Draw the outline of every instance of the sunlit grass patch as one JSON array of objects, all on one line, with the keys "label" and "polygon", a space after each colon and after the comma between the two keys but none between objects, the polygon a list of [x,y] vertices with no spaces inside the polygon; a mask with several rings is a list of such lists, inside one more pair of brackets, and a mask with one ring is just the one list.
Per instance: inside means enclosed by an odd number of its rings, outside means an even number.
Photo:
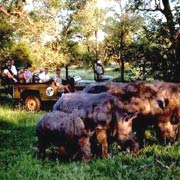
[{"label": "sunlit grass patch", "polygon": [[42,111],[41,111],[37,113],[38,112],[29,112],[25,110],[18,110],[14,109],[14,110],[8,108],[10,107],[1,107],[0,110],[0,119],[10,123],[16,124],[23,125],[23,126],[27,124],[28,125],[35,122],[36,120],[37,122],[37,118],[38,118],[44,114],[46,113]]}]

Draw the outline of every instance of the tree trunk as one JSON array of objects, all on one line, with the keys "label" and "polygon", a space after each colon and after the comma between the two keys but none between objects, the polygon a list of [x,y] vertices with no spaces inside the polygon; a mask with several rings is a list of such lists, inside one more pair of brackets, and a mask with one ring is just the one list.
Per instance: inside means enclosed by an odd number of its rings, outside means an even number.
[{"label": "tree trunk", "polygon": [[175,34],[175,24],[173,20],[173,16],[171,10],[169,2],[169,0],[162,0],[164,8],[164,10],[162,10],[162,12],[165,16],[167,21],[167,25],[169,29],[170,33],[171,40],[174,46],[175,40],[174,38]]},{"label": "tree trunk", "polygon": [[167,21],[167,25],[170,33],[170,38],[172,45],[171,50],[172,48],[172,67],[171,71],[175,73],[174,74],[173,81],[178,82],[180,82],[180,55],[179,51],[180,39],[179,34],[176,36],[175,24],[173,20],[173,17],[172,12],[170,6],[169,0],[162,0],[163,6],[164,6],[164,10],[162,10],[162,12],[165,16]]},{"label": "tree trunk", "polygon": [[124,62],[123,55],[121,54],[123,54],[121,50],[120,54],[120,58],[121,68],[121,81],[124,82],[125,81],[124,76]]},{"label": "tree trunk", "polygon": [[69,75],[68,72],[68,65],[65,66],[66,74],[66,78],[67,80]]},{"label": "tree trunk", "polygon": [[120,62],[121,76],[121,81],[124,82],[125,81],[124,76],[124,63],[123,52],[123,48],[124,34],[123,25],[121,25],[121,29],[120,40],[120,61],[118,62]]}]

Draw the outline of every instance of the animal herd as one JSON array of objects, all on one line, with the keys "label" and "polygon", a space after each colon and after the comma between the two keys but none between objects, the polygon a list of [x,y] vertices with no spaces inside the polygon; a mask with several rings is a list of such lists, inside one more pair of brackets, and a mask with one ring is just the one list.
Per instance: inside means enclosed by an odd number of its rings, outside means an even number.
[{"label": "animal herd", "polygon": [[123,149],[126,147],[130,149],[134,154],[139,155],[140,149],[144,147],[145,133],[149,126],[153,127],[160,144],[174,143],[180,136],[180,84],[174,83],[162,82],[158,82],[148,83],[144,82],[124,83],[117,83],[113,82],[99,83],[95,85],[89,85],[80,92],[69,93],[62,95],[54,105],[53,107],[53,111],[46,114],[39,120],[36,129],[36,134],[38,138],[38,156],[42,158],[46,157],[46,150],[49,145],[57,146],[60,155],[73,159],[75,156],[84,160],[84,161],[88,161],[97,156],[108,158],[109,148],[112,143],[117,143]]}]

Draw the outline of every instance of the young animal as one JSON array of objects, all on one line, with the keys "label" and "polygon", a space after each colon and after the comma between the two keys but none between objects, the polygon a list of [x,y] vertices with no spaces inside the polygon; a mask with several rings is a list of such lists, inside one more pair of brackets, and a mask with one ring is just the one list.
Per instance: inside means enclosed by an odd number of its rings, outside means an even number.
[{"label": "young animal", "polygon": [[69,158],[73,158],[73,157],[77,152],[81,156],[83,160],[87,161],[91,159],[90,140],[89,141],[90,135],[85,129],[84,123],[81,118],[77,116],[72,113],[70,114],[59,111],[53,111],[55,112],[50,112],[44,115],[40,120],[37,125],[36,130],[36,134],[38,138],[39,157],[44,158],[46,153],[46,148],[51,145],[53,145],[59,147],[59,150],[60,154],[65,156]]}]

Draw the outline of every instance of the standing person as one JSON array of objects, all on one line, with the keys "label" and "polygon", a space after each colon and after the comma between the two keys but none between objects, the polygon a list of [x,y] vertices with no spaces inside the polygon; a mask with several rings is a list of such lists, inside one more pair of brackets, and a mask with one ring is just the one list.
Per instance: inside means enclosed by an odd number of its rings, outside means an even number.
[{"label": "standing person", "polygon": [[56,74],[54,78],[54,82],[56,86],[57,86],[59,91],[66,92],[71,92],[68,86],[69,85],[63,85],[62,82],[61,73],[61,69],[59,68],[56,69]]},{"label": "standing person", "polygon": [[102,81],[103,80],[104,70],[104,69],[100,61],[101,60],[97,60],[94,66],[95,78],[96,81]]},{"label": "standing person", "polygon": [[31,64],[27,63],[26,68],[25,66],[23,76],[27,84],[28,83],[32,83],[32,79],[33,75],[31,71],[31,66],[32,68]]},{"label": "standing person", "polygon": [[43,72],[39,74],[39,82],[42,83],[50,81],[51,79],[49,75],[49,71],[47,67],[46,68],[45,67]]}]

